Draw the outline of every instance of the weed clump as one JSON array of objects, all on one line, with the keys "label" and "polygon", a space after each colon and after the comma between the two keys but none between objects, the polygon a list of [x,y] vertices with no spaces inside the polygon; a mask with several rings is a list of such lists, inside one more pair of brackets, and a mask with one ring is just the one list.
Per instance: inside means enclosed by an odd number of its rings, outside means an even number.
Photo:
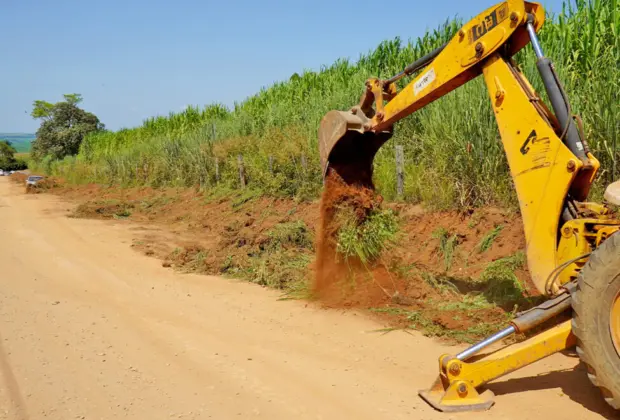
[{"label": "weed clump", "polygon": [[498,306],[507,307],[527,301],[524,295],[526,290],[515,274],[515,271],[522,268],[525,264],[525,253],[519,252],[514,255],[496,260],[490,263],[481,274],[478,280],[484,287],[483,293],[488,301],[496,303]]},{"label": "weed clump", "polygon": [[268,231],[266,240],[259,245],[259,251],[250,257],[249,264],[243,274],[253,282],[261,285],[286,291],[295,294],[299,294],[305,290],[307,268],[311,260],[310,254],[313,249],[314,238],[311,231],[302,220],[277,224]]},{"label": "weed clump", "polygon": [[393,211],[388,209],[373,209],[365,219],[361,221],[357,219],[352,211],[349,208],[344,214],[344,221],[338,233],[337,240],[337,252],[346,259],[353,258],[359,259],[364,264],[375,262],[385,250],[389,249],[397,243],[397,237],[399,230],[398,222]]},{"label": "weed clump", "polygon": [[264,247],[273,250],[279,250],[285,248],[292,248],[312,250],[314,241],[312,233],[304,222],[300,220],[279,224],[269,231],[267,235],[268,239]]},{"label": "weed clump", "polygon": [[500,234],[504,226],[502,225],[498,225],[486,235],[482,239],[478,245],[478,253],[482,253],[490,249],[494,241]]},{"label": "weed clump", "polygon": [[456,234],[450,235],[448,231],[445,228],[441,227],[434,232],[433,231],[432,237],[435,239],[439,239],[439,249],[440,253],[444,255],[444,270],[447,271],[451,268],[454,253],[459,241],[459,236]]},{"label": "weed clump", "polygon": [[107,219],[124,219],[130,216],[135,206],[133,203],[115,200],[101,200],[103,201],[88,202],[78,205],[70,216],[74,218],[84,218]]}]

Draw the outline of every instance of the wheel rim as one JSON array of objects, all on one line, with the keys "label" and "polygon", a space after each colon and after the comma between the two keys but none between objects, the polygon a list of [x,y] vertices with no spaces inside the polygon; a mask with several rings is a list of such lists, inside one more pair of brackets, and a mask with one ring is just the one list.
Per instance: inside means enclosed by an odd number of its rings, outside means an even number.
[{"label": "wheel rim", "polygon": [[615,298],[611,308],[610,319],[610,327],[612,339],[617,353],[620,357],[620,290]]}]

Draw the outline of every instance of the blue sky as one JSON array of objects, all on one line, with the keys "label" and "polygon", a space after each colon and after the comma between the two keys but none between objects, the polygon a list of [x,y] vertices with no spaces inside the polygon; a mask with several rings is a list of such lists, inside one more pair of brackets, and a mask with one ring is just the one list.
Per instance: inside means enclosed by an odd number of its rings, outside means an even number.
[{"label": "blue sky", "polygon": [[[189,105],[204,105],[219,101],[230,106],[276,81],[283,80],[305,69],[316,70],[340,57],[356,58],[376,46],[380,41],[398,36],[405,40],[419,36],[453,16],[468,18],[481,12],[500,0],[412,0],[400,3],[362,0],[232,0],[215,2],[211,0],[111,0],[100,1],[68,0],[0,0],[1,8],[0,18],[3,40],[0,44],[0,81],[0,132],[35,132],[39,124],[29,116],[33,100],[39,99],[55,102],[62,99],[62,93],[80,92],[84,97],[83,108],[96,114],[109,129],[138,126],[145,117],[179,111]],[[562,0],[542,0],[543,6],[555,13],[561,10]]]}]

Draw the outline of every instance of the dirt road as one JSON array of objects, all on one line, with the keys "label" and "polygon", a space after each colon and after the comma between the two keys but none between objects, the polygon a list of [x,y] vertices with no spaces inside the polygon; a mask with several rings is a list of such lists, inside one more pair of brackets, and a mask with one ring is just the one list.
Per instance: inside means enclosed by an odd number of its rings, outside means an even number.
[{"label": "dirt road", "polygon": [[578,368],[576,358],[558,354],[490,386],[498,394],[494,408],[483,414],[446,415],[434,411],[419,399],[416,391],[430,384],[436,373],[436,358],[443,352],[454,351],[416,333],[394,332],[385,335],[372,331],[382,327],[360,314],[320,310],[298,301],[280,301],[278,293],[249,284],[214,277],[182,275],[161,267],[161,263],[130,250],[131,238],[145,228],[127,223],[112,223],[66,218],[67,204],[50,195],[25,195],[5,178],[0,180],[0,419],[202,419],[255,418],[278,419],[587,419],[614,418]]}]

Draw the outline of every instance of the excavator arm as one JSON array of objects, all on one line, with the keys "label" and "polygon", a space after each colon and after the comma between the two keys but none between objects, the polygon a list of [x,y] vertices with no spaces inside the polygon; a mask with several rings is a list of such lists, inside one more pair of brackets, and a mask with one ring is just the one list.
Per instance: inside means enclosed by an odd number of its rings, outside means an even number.
[{"label": "excavator arm", "polygon": [[[389,80],[369,79],[359,104],[347,112],[331,111],[323,118],[319,132],[319,145],[324,175],[330,167],[336,168],[344,162],[356,166],[356,170],[370,172],[373,158],[380,147],[392,136],[394,124],[480,75],[484,77],[518,197],[525,231],[527,261],[533,282],[541,293],[552,294],[558,291],[560,285],[575,278],[583,261],[577,259],[551,283],[550,278],[558,266],[592,251],[592,239],[585,236],[586,227],[579,216],[599,166],[598,160],[589,152],[570,113],[570,107],[551,62],[544,56],[536,35],[544,23],[544,10],[541,5],[520,0],[509,0],[491,7],[462,27],[448,43],[410,66]],[[546,106],[511,58],[531,41],[538,58],[538,67],[554,112]],[[418,75],[399,92],[395,86],[398,80],[417,71]],[[575,241],[579,244],[560,244],[563,238],[565,242]],[[598,213],[605,213],[605,209],[597,208]]]},{"label": "excavator arm", "polygon": [[[476,387],[575,344],[570,321],[566,321],[521,343],[513,345],[475,361],[470,359],[486,347],[514,333],[523,333],[569,310],[577,276],[592,252],[607,238],[620,229],[620,221],[613,219],[607,206],[586,201],[600,164],[589,150],[552,64],[545,55],[536,35],[544,23],[544,10],[540,4],[521,0],[507,0],[488,9],[463,26],[448,43],[410,65],[401,73],[387,80],[369,79],[358,105],[347,111],[331,111],[322,119],[319,131],[319,148],[324,175],[335,170],[347,183],[371,179],[373,159],[377,151],[392,136],[395,123],[482,74],[486,84],[519,202],[525,232],[527,263],[533,282],[540,292],[552,299],[514,319],[507,328],[455,356],[442,354],[439,361],[440,373],[436,383],[419,393],[429,404],[442,411],[485,410],[493,404],[489,391],[479,395]],[[551,105],[547,107],[514,61],[513,56],[530,42],[537,57],[537,67]],[[396,86],[399,79],[418,73],[400,92]],[[606,195],[613,203],[620,206],[620,195],[612,192]],[[352,171],[362,176],[351,177]]]}]

